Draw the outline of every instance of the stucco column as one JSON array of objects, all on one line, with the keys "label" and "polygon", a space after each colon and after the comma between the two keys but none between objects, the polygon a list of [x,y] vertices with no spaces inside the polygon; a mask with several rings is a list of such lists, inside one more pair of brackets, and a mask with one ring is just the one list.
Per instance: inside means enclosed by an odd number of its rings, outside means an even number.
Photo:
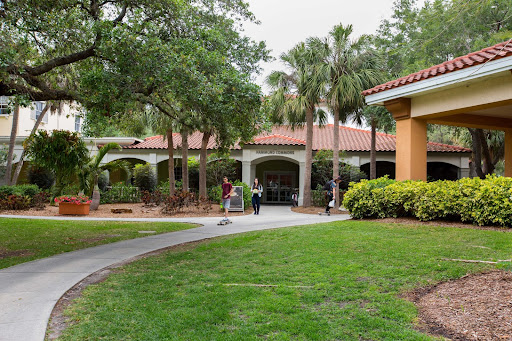
[{"label": "stucco column", "polygon": [[242,182],[247,183],[245,184],[250,185],[252,184],[251,179],[251,162],[249,161],[242,161]]},{"label": "stucco column", "polygon": [[505,153],[504,157],[505,161],[505,167],[504,176],[508,177],[512,177],[512,129],[509,129],[505,130]]},{"label": "stucco column", "polygon": [[400,119],[396,121],[396,180],[426,180],[427,176],[427,125],[426,121],[410,118]]},{"label": "stucco column", "polygon": [[303,194],[304,188],[305,168],[305,162],[299,162],[299,188],[298,205],[301,206],[303,205]]}]

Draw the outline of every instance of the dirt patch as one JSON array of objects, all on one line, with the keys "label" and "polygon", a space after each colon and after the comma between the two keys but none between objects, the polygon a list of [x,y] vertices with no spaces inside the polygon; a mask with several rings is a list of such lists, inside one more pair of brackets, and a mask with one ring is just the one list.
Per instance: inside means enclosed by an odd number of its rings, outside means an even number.
[{"label": "dirt patch", "polygon": [[34,255],[34,252],[30,250],[25,249],[17,250],[12,250],[0,249],[0,259],[3,259],[13,257],[25,257]]},{"label": "dirt patch", "polygon": [[442,283],[432,287],[423,288],[407,294],[406,298],[412,301],[419,307],[419,327],[421,331],[436,335],[444,336],[453,340],[512,340],[512,288],[512,272],[496,271],[465,276],[459,279]]},{"label": "dirt patch", "polygon": [[[298,206],[300,207],[292,207],[291,209],[293,212],[307,214],[313,214],[317,215],[321,212],[325,212],[325,207],[318,207],[314,206],[306,207]],[[337,210],[333,208],[330,211],[331,215],[344,214],[349,214],[349,212],[345,210]]]},{"label": "dirt patch", "polygon": [[[216,204],[212,205],[212,209],[207,213],[202,208],[198,209],[194,207],[188,208],[182,212],[171,215],[161,213],[162,207],[145,207],[143,203],[121,203],[119,204],[104,204],[99,206],[98,210],[94,211],[90,211],[88,217],[107,218],[172,218],[195,217],[222,217],[224,212],[220,210],[220,205]],[[37,210],[33,209],[27,210],[8,210],[0,211],[1,214],[10,215],[41,216],[61,216],[58,212],[58,207],[47,205],[44,210]],[[242,212],[230,212],[229,216],[239,216],[253,213],[252,207]],[[118,214],[110,212],[113,209],[131,209],[133,213],[124,213]]]}]

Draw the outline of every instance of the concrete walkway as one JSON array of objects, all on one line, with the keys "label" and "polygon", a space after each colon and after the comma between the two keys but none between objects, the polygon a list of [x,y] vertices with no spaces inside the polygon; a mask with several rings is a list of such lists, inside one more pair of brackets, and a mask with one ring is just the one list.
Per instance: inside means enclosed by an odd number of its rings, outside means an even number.
[{"label": "concrete walkway", "polygon": [[[66,253],[47,258],[26,263],[0,270],[0,341],[43,341],[48,321],[55,304],[65,292],[89,275],[108,266],[139,255],[170,246],[215,237],[252,231],[349,219],[348,215],[321,216],[301,214],[292,212],[289,207],[277,206],[263,206],[259,216],[250,215],[231,218],[233,224],[222,226],[217,225],[220,218],[206,218],[118,219],[75,218],[55,217],[40,217],[44,219],[65,220],[105,220],[192,222],[203,226],[191,229],[118,242]],[[25,216],[0,216],[8,218],[28,218]]]}]

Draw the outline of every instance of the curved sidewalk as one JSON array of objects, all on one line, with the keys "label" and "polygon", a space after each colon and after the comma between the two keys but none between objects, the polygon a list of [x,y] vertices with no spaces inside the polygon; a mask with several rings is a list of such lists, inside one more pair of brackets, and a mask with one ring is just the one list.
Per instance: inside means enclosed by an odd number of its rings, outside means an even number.
[{"label": "curved sidewalk", "polygon": [[[264,206],[259,216],[250,215],[231,218],[233,224],[222,226],[216,225],[221,218],[162,218],[146,219],[142,218],[120,219],[71,218],[59,217],[32,217],[36,219],[76,220],[158,221],[197,223],[203,225],[196,228],[113,243],[61,254],[47,258],[29,262],[0,270],[0,341],[44,341],[48,320],[55,304],[65,292],[89,275],[106,267],[133,257],[163,248],[184,243],[215,237],[252,231],[349,219],[348,215],[321,216],[301,214],[292,212],[289,207],[277,206]],[[9,216],[5,215],[1,218],[28,218],[25,216]]]}]

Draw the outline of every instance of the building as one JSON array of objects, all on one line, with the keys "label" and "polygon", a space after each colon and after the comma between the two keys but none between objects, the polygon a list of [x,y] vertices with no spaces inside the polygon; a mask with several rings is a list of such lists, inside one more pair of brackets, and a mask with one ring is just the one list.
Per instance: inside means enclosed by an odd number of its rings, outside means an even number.
[{"label": "building", "polygon": [[[243,146],[235,145],[231,150],[231,157],[239,162],[243,181],[250,185],[255,177],[259,178],[264,187],[263,203],[289,203],[293,191],[299,191],[299,204],[302,203],[301,189],[304,185],[306,131],[303,127],[293,130],[288,126],[276,126],[269,132],[255,137],[253,141]],[[167,142],[161,135],[139,140],[124,140],[122,151],[112,151],[104,158],[105,162],[121,159],[134,163],[150,163],[156,169],[160,180],[165,180],[168,176],[167,163],[168,159]],[[465,148],[436,143],[427,143],[426,147],[428,151],[429,174],[434,178],[454,179],[469,176],[469,159],[471,150]],[[344,151],[343,161],[369,172],[371,131],[340,126],[340,150]],[[377,132],[376,146],[377,150],[377,176],[388,174],[393,178],[395,177],[395,160],[396,138],[392,135]],[[333,125],[322,126],[314,126],[313,152],[323,149],[331,149],[333,137]],[[202,134],[197,132],[189,136],[189,157],[199,157]],[[173,137],[175,148],[177,179],[181,178],[181,135],[174,132]],[[216,148],[213,136],[208,143],[208,153],[214,152]]]},{"label": "building", "polygon": [[[74,105],[62,104],[59,109],[53,112],[49,111],[46,113],[40,125],[39,130],[57,130],[81,131],[81,118],[78,109]],[[30,107],[20,108],[18,124],[17,136],[29,136],[35,122],[43,110],[46,102],[33,102]],[[0,96],[0,136],[10,136],[11,132],[13,115],[9,106],[9,97],[4,96]]]},{"label": "building", "polygon": [[413,179],[426,180],[428,168],[427,123],[505,131],[504,153],[505,157],[505,176],[512,178],[512,39],[510,40],[466,55],[377,86],[363,92],[369,105],[384,105],[392,114],[396,121],[397,138],[396,153],[396,175],[398,180]]}]

